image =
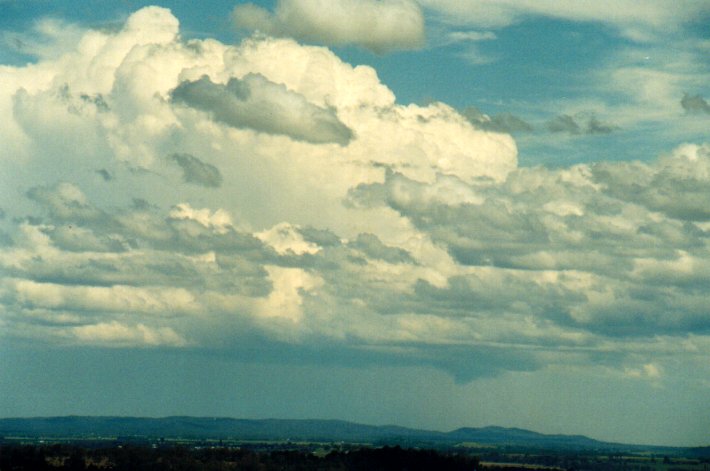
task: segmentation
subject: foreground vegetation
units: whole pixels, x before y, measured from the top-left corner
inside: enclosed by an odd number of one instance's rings
[[[244,443],[240,445],[216,446],[196,442],[178,445],[163,443],[108,443],[104,441],[86,441],[73,443],[0,443],[0,471],[23,471],[27,470],[50,471],[66,470],[77,471],[99,470],[128,471],[154,470],[189,471],[216,471],[231,470],[258,471],[353,470],[357,471],[480,470],[496,471],[541,470],[575,471],[591,470],[680,471],[710,471],[710,459],[645,455],[564,452],[507,450],[503,448],[490,448],[474,450],[458,447],[438,450],[394,447],[375,447],[351,444],[285,443]]]
[[[466,455],[443,454],[432,450],[403,449],[399,447],[365,448],[343,451],[332,451],[324,455],[298,450],[286,450],[266,452],[243,449],[219,448],[158,447],[131,446],[106,448],[87,448],[69,445],[36,446],[32,445],[0,446],[0,471],[49,470],[95,470],[138,471],[144,470],[199,471],[246,470],[261,471],[282,470],[286,471],[309,470],[361,470],[365,471],[390,470],[479,470],[478,458]]]

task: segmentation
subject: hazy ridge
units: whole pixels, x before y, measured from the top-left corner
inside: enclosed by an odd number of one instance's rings
[[[600,449],[623,449],[638,448],[670,449],[670,447],[656,447],[605,442],[580,435],[550,435],[522,429],[491,426],[479,428],[466,427],[447,432],[424,430],[395,426],[374,426],[339,420],[240,419],[216,417],[198,417],[176,416],[160,418],[94,416],[65,416],[61,417],[13,418],[0,418],[0,437],[52,437],[75,438],[147,437],[206,439],[216,439],[344,442],[386,444],[409,444],[454,445],[464,443],[485,445],[587,450]]]

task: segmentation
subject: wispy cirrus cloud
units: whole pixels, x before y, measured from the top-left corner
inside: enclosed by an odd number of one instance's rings
[[[425,0],[421,2],[425,8],[440,15],[445,21],[458,25],[468,25],[486,28],[502,28],[534,16],[541,16],[565,20],[603,23],[617,28],[623,35],[636,40],[648,40],[661,31],[679,28],[683,23],[699,19],[708,14],[710,8],[702,2],[687,0],[677,4],[673,4],[667,0],[655,0],[644,3],[643,8],[639,8],[638,3],[628,0],[613,2],[578,2],[570,3],[551,0],[541,1],[508,1],[488,0],[474,3],[463,0]]]

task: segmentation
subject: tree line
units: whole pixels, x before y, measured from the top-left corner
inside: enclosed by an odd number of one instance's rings
[[[239,448],[193,448],[181,446],[169,447],[127,446],[104,448],[94,448],[63,445],[0,445],[0,471],[56,471],[60,470],[81,471],[109,470],[116,471],[223,471],[231,470],[248,471],[412,471],[436,470],[471,471],[480,469],[478,458],[468,455],[444,453],[432,450],[408,449],[397,446],[378,448],[362,448],[351,450],[334,450],[322,456],[318,456],[309,451],[299,450],[286,450],[263,452]]]

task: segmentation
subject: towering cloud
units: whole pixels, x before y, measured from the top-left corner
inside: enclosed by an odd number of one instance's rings
[[[152,7],[136,12],[119,32],[84,31],[79,42],[29,66],[0,68],[0,109],[5,119],[0,131],[2,238],[0,249],[0,335],[62,344],[190,348],[204,346],[232,351],[257,342],[304,354],[323,348],[348,361],[432,365],[465,380],[512,370],[583,368],[600,355],[610,370],[659,380],[670,351],[696,362],[693,352],[709,353],[705,287],[710,276],[708,244],[710,152],[707,145],[683,145],[661,159],[629,163],[613,162],[554,169],[518,166],[515,141],[503,131],[528,129],[512,115],[489,121],[477,115],[473,121],[442,102],[423,106],[399,104],[371,67],[347,65],[327,49],[269,37],[254,37],[232,47],[213,40],[180,40],[177,21],[168,10]],[[564,115],[550,124],[552,131],[602,133],[607,126],[591,118],[581,123]],[[383,17],[415,6],[406,2],[361,2],[358,7]],[[276,11],[306,12],[317,3],[281,2]]]

